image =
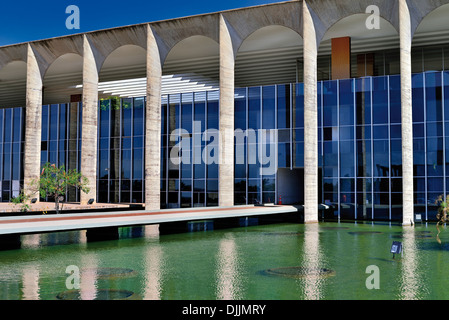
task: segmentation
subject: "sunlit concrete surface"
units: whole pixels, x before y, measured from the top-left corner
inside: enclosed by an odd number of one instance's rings
[[[159,211],[140,211],[118,212],[93,212],[81,214],[49,215],[17,217],[6,217],[0,218],[0,235],[13,234],[24,234],[76,230],[80,230],[94,228],[117,227],[126,226],[159,224],[172,222],[193,221],[209,219],[231,218],[270,215],[286,213],[294,213],[299,210],[294,206],[237,206],[233,207],[200,208],[190,209],[175,209]]]

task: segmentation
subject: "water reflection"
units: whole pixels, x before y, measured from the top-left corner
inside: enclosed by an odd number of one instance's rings
[[[240,276],[239,264],[238,249],[235,240],[231,234],[226,234],[225,238],[220,241],[217,257],[217,291],[216,295],[218,300],[236,300],[241,298],[241,294],[242,288]]]
[[[80,294],[81,300],[95,300],[97,296],[97,280],[98,276],[96,271],[99,265],[98,259],[95,254],[91,253],[85,253],[81,259],[81,263],[83,267],[83,270],[81,270],[80,289]]]
[[[144,237],[149,240],[159,240],[160,236],[159,227],[159,225],[147,225],[149,226],[144,226]]]
[[[303,263],[303,268],[311,270],[317,270],[323,267],[322,264],[322,252],[320,248],[319,237],[319,224],[308,224],[304,226],[305,230],[304,236]],[[309,277],[305,277],[303,281],[304,287],[304,300],[319,300],[323,298],[322,291],[322,280],[318,277],[311,276]]]
[[[163,252],[160,246],[155,247],[151,247],[146,251],[145,260],[145,277],[144,300],[161,300],[162,287],[163,273]]]
[[[416,231],[412,228],[404,228],[403,233],[403,256],[401,266],[402,273],[399,299],[406,300],[418,300],[422,294],[426,289],[424,286],[425,282],[422,278],[419,267],[419,256],[416,241]]]
[[[40,300],[40,289],[39,282],[40,276],[39,265],[30,265],[23,268],[22,281],[23,286],[22,291],[23,295],[22,300]]]
[[[83,245],[87,243],[86,230],[80,230],[82,231],[58,232],[42,234],[38,234],[22,235],[21,238],[21,249],[37,249],[50,246],[62,245],[77,244]]]
[[[0,299],[51,300],[57,298],[90,300],[109,299],[128,299],[131,292],[133,299],[157,300],[168,299],[215,299],[219,300],[260,299],[299,299],[312,300],[335,299],[399,299],[410,300],[431,298],[446,299],[448,282],[445,272],[449,255],[448,244],[449,232],[441,234],[442,246],[436,241],[434,227],[401,228],[394,226],[376,224],[374,230],[368,225],[339,224],[324,224],[298,225],[293,224],[242,229],[221,230],[203,233],[160,236],[156,226],[126,230],[122,235],[131,239],[95,243],[87,247],[71,245],[44,247],[43,243],[57,243],[57,237],[63,243],[73,242],[76,233],[82,240],[84,233],[80,232],[50,238],[46,235],[32,235],[24,237],[26,249],[0,252]],[[374,263],[379,266],[381,274],[381,290],[367,290],[365,286],[365,267],[372,264],[373,255],[377,259]],[[70,265],[78,266],[81,273],[80,290],[73,290],[66,287],[66,268]],[[392,240],[402,241],[404,250],[404,256],[397,255],[393,260],[389,251]],[[258,271],[270,267],[276,272],[262,277]],[[144,238],[132,239],[139,236]]]

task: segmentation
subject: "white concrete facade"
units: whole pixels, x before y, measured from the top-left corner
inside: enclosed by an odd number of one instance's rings
[[[25,95],[27,112],[25,146],[25,191],[31,180],[39,176],[40,154],[39,150],[40,122],[40,109],[42,105],[42,85],[46,70],[60,57],[69,53],[83,57],[82,73],[83,77],[83,142],[81,170],[91,181],[89,194],[82,196],[81,203],[96,198],[97,121],[96,108],[98,101],[98,85],[101,69],[107,57],[115,50],[123,46],[133,45],[146,50],[147,99],[146,118],[147,132],[145,174],[147,208],[159,209],[160,159],[159,151],[160,141],[160,101],[161,79],[165,62],[172,49],[183,40],[197,36],[207,37],[219,45],[220,108],[220,129],[223,133],[232,131],[234,114],[233,103],[236,57],[243,42],[256,31],[269,26],[283,26],[297,33],[303,39],[303,65],[305,92],[305,173],[304,177],[305,193],[305,222],[318,222],[318,170],[316,78],[318,49],[327,31],[341,19],[365,13],[368,6],[375,5],[380,8],[380,15],[399,33],[401,54],[403,161],[403,224],[413,223],[413,147],[411,97],[411,46],[414,35],[418,27],[428,14],[442,6],[449,4],[449,0],[363,0],[355,2],[351,0],[306,0],[280,3],[131,26],[15,45],[0,47],[0,70],[12,63],[19,61],[25,62],[27,66]],[[219,186],[220,205],[233,205],[234,184],[233,173],[234,152],[232,139],[226,138],[222,141]]]

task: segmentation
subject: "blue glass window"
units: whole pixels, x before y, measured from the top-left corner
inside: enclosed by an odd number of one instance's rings
[[[263,99],[262,104],[262,129],[275,129],[276,125],[276,110],[275,106],[276,96],[275,98],[276,90],[276,86],[268,86],[262,88],[262,95]]]
[[[412,76],[412,96],[413,116],[413,122],[424,122],[424,91],[423,74],[416,74]]]
[[[235,129],[239,129],[246,130],[247,125],[246,112],[247,107],[246,104],[246,90],[245,88],[243,89],[236,89],[235,110]]]
[[[389,140],[378,140],[373,143],[374,148],[373,153],[374,162],[373,164],[374,176],[379,177],[389,177]]]
[[[430,73],[425,73],[426,89],[426,121],[442,121],[442,94],[441,73]]]
[[[286,128],[290,128],[290,100],[291,98],[290,85],[278,85],[277,88],[277,128],[280,129]]]
[[[133,108],[133,124],[134,136],[143,136],[144,134],[145,120],[144,116],[145,108],[145,99],[143,98],[136,98],[134,99]],[[165,112],[164,115],[166,114]]]
[[[323,83],[323,113],[324,119],[323,126],[327,127],[330,126],[338,126],[337,108],[337,104],[338,82],[336,81],[329,81]]]
[[[356,79],[356,109],[357,125],[364,125],[371,124],[371,78],[362,78],[360,79]]]
[[[389,78],[390,92],[389,97],[390,95],[390,123],[401,123],[401,80],[399,75],[394,75],[396,76],[390,76]]]
[[[352,141],[341,141],[340,144],[340,176],[343,177],[354,177],[355,175],[355,167],[354,142]]]
[[[389,119],[388,104],[389,100],[388,99],[388,77],[375,77],[371,80],[373,80],[373,112],[373,124],[387,124]]]
[[[449,72],[447,71],[445,72],[443,72],[444,90],[444,105],[445,121],[449,121]],[[447,55],[449,55],[449,51],[448,50]],[[446,56],[446,51],[445,54]]]
[[[208,129],[215,129],[219,130],[219,105],[218,101],[213,97],[216,96],[212,93],[208,93],[208,97],[207,112],[208,115],[207,122]]]
[[[248,128],[250,129],[257,130],[261,128],[260,105],[260,89],[259,87],[255,87],[253,88],[249,88],[248,109]]]
[[[353,84],[354,84],[353,80],[340,80],[339,83],[339,105],[340,121],[340,125],[344,126],[345,125],[354,125],[354,91]]]
[[[192,105],[193,99],[193,95],[192,93],[190,94],[182,94],[181,116],[181,128],[191,134],[193,132],[192,129],[192,115],[193,109]]]
[[[295,97],[295,108],[293,108],[294,115],[292,116],[294,121],[293,127],[296,128],[303,128],[304,126],[304,86],[301,82],[301,84],[296,84]]]
[[[130,137],[132,134],[132,99],[122,99],[122,120],[121,118],[122,126],[122,136],[126,137]]]

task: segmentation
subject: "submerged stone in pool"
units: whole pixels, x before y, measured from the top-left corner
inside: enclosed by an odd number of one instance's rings
[[[109,300],[125,300],[132,299],[135,293],[130,291],[125,290],[103,289],[99,289],[95,291],[95,296],[94,300],[102,300],[100,301]],[[57,294],[56,298],[60,300],[82,300],[81,290],[72,290]]]
[[[330,269],[322,268],[318,268],[296,267],[284,267],[282,268],[266,269],[263,274],[270,275],[284,277],[299,279],[310,278],[325,278],[335,276],[336,272]]]

